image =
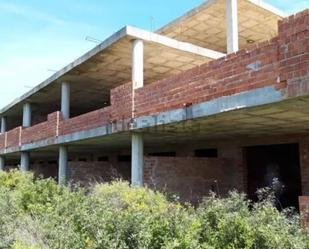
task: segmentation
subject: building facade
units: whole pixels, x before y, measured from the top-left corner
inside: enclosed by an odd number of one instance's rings
[[[223,196],[233,189],[245,192],[254,200],[256,189],[280,182],[280,200],[282,206],[298,206],[299,196],[309,196],[309,9],[288,17],[273,7],[254,0],[209,0],[155,32],[151,32],[128,26],[117,32],[90,51],[18,99],[1,110],[0,165],[2,170],[17,167],[25,171],[30,170],[45,177],[55,177],[62,185],[69,181],[80,182],[86,185],[94,181],[108,181],[120,178],[131,181],[132,185],[145,185],[179,195],[182,200],[196,203],[211,190]]]

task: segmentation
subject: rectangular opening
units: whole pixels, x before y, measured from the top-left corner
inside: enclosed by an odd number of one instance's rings
[[[150,156],[157,157],[176,157],[176,152],[156,152],[155,153],[151,153],[147,154]]]
[[[101,162],[105,162],[109,161],[109,157],[107,156],[101,156],[97,158],[97,161]]]
[[[118,162],[131,162],[131,156],[129,155],[119,155],[118,158]]]
[[[248,147],[245,149],[246,153],[246,158],[248,170],[248,196],[253,200],[257,200],[256,190],[260,188],[269,187],[273,186],[277,201],[276,205],[280,208],[290,207],[294,207],[298,208],[298,198],[301,194],[301,178],[300,173],[299,150],[299,144],[281,144],[279,145],[271,145]]]
[[[199,149],[194,151],[195,157],[208,158],[217,158],[218,156],[218,150],[215,148],[210,148],[208,149]]]

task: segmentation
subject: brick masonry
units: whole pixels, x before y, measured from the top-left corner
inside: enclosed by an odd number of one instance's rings
[[[129,174],[130,176],[130,163],[117,163],[92,161],[93,162],[70,162],[69,167],[70,181],[86,186],[90,185],[97,182],[108,182],[114,180],[125,180],[129,181],[130,179]]]
[[[309,15],[307,10],[285,19],[278,24],[279,33],[277,37],[269,41],[262,42],[255,47],[249,50],[241,50],[236,53],[228,55],[222,58],[194,68],[182,73],[153,83],[135,91],[135,111],[137,116],[148,115],[205,101],[220,97],[267,86],[274,86],[288,97],[295,97],[309,93]]]
[[[278,27],[279,33],[278,38],[279,54],[278,52],[279,64],[280,80],[287,88],[286,96],[290,97],[301,96],[309,93],[309,11],[308,9],[304,11],[283,20],[279,22]]]
[[[111,117],[111,108],[110,106],[97,110],[66,120],[60,120],[58,130],[58,135],[62,135],[71,133],[83,130],[94,128],[110,123]]]
[[[308,9],[295,15],[285,19],[278,24],[279,33],[277,38],[264,42],[249,50],[241,50],[236,53],[227,56],[196,67],[185,72],[147,85],[133,92],[130,82],[115,88],[111,90],[111,106],[78,116],[63,122],[59,113],[50,114],[48,120],[26,129],[19,127],[8,132],[0,135],[0,149],[13,147],[17,147],[23,144],[47,138],[93,128],[106,124],[141,116],[148,115],[205,101],[212,99],[266,86],[273,85],[287,97],[294,97],[309,93],[309,43],[308,26],[309,18]],[[56,115],[59,122],[55,125]]]
[[[303,196],[299,197],[300,214],[301,216],[301,226],[304,227],[309,228],[309,196]]]
[[[111,90],[111,106],[107,107],[63,121],[59,112],[48,115],[48,119],[29,128],[18,127],[0,135],[0,149],[16,147],[24,144],[74,132],[93,128],[116,121],[152,114],[237,93],[267,86],[274,86],[288,98],[309,94],[309,14],[306,10],[279,22],[278,27],[279,33],[277,38],[264,42],[249,50],[242,50],[238,52],[159,81],[147,85],[133,92],[131,83],[124,84]],[[182,199],[196,202],[203,195],[213,189],[223,195],[230,189],[234,188],[245,191],[246,181],[246,172],[240,147],[231,146],[223,149],[219,158],[215,159],[204,159],[189,157],[166,158],[150,157],[145,157],[145,182],[150,186],[179,194]],[[109,179],[120,172],[127,180],[130,168],[128,164],[122,169],[107,162],[72,162],[70,164],[72,180],[87,183],[89,179],[102,180]],[[300,153],[303,195],[309,195],[309,141],[303,139],[300,143]],[[44,165],[33,165],[40,173],[54,175],[55,171],[47,173]],[[213,181],[217,179],[217,184]]]
[[[237,162],[233,159],[225,158],[203,158],[181,157],[146,157],[145,160],[145,173],[144,171],[145,184],[153,188],[170,193],[174,193],[175,195],[179,196],[182,201],[189,201],[193,203],[200,201],[203,196],[208,195],[211,190],[222,196],[225,196],[229,191],[234,189],[243,190],[243,181],[242,177],[237,176],[238,168]]]
[[[260,44],[257,48],[250,51],[242,50],[236,53],[194,68],[185,72],[153,83],[136,90],[135,99],[135,110],[137,116],[147,115],[181,107],[211,100],[219,97],[226,96],[253,89],[276,84],[278,75],[278,49],[277,38],[268,42]]]
[[[20,143],[23,144],[29,143],[49,138],[49,137],[53,137],[57,135],[57,127],[59,123],[60,113],[61,112],[54,112],[56,113],[49,114],[47,120],[47,121],[38,124],[27,128],[21,129],[21,133],[20,135],[21,139]]]
[[[302,194],[304,195],[308,195],[309,197],[309,139],[305,139],[301,141],[300,146],[300,161],[301,169],[302,187]]]

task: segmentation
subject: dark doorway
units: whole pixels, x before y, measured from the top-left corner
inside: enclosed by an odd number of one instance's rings
[[[280,145],[272,145],[248,147],[246,149],[246,155],[248,171],[248,195],[250,199],[257,200],[257,196],[256,193],[257,189],[273,185],[275,190],[278,201],[277,206],[283,208],[292,206],[298,208],[298,198],[301,194],[301,180],[300,173],[299,152],[299,148],[298,144],[284,144]]]

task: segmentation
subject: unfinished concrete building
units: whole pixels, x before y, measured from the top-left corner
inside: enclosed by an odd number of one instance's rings
[[[145,185],[179,195],[181,199],[196,202],[212,190],[223,196],[230,190],[235,189],[245,192],[254,200],[256,190],[269,184],[269,180],[278,179],[284,186],[281,201],[282,206],[298,205],[298,197],[309,194],[309,10],[288,17],[271,6],[256,0],[209,0],[155,32],[151,32],[128,26],[118,31],[93,49],[52,76],[1,110],[0,160],[1,170],[19,166],[22,171],[30,170],[45,177],[54,177],[62,184],[71,181],[86,184],[92,181],[108,181],[118,178],[129,180],[135,185]]]

